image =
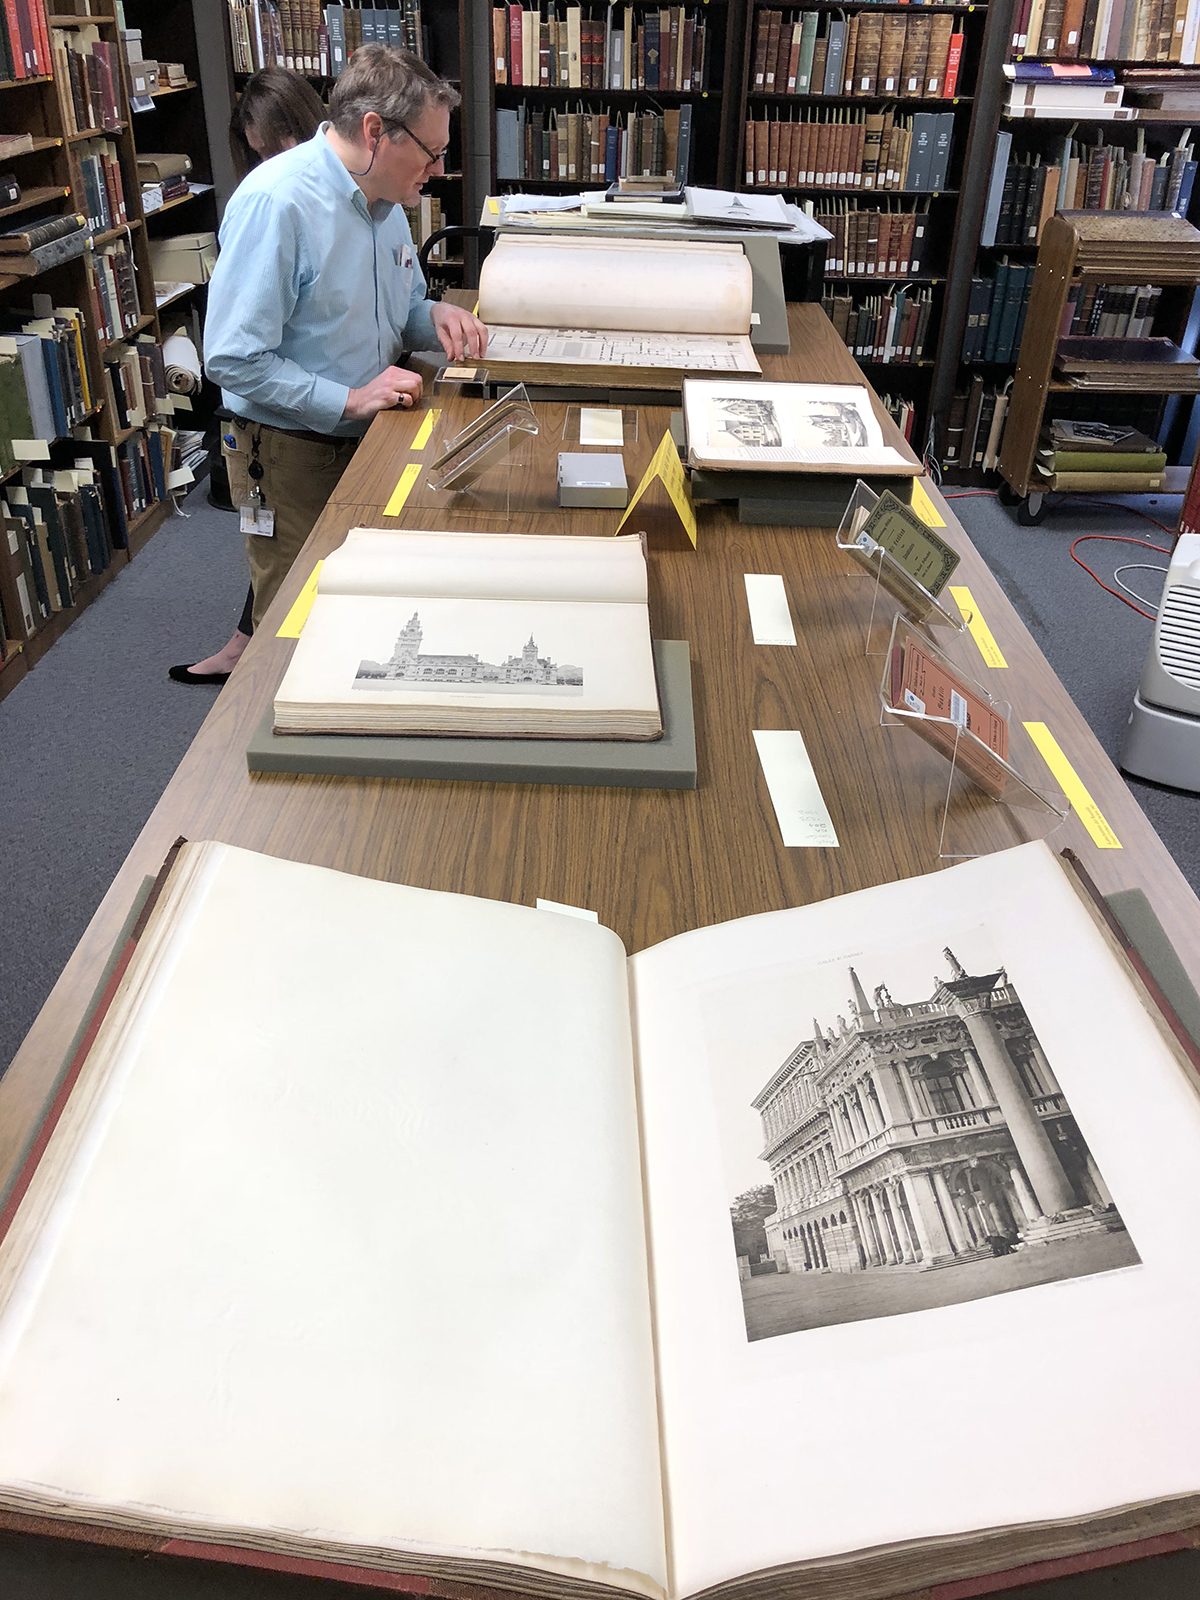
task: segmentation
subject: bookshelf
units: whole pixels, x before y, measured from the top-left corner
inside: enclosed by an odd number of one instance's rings
[[[742,0],[711,0],[660,9],[643,5],[555,4],[501,6],[472,0],[476,21],[489,40],[490,60],[486,114],[491,136],[489,183],[491,192],[569,192],[604,185],[616,177],[636,172],[709,186],[732,188],[733,156],[729,110],[735,99],[744,11]]]
[[[313,5],[301,0],[225,0],[223,23],[229,100],[232,105],[250,75],[265,65],[282,65],[307,77],[325,100],[349,53],[361,42],[384,42],[409,48],[419,40],[419,53],[436,72],[462,91],[464,19],[460,0],[402,0],[389,6]],[[463,107],[451,118],[451,142],[442,173],[427,180],[422,205],[409,212],[411,230],[418,249],[438,228],[473,221],[466,203],[464,157],[470,146],[470,111],[465,93]],[[436,299],[447,289],[476,282],[477,260],[472,241],[465,252],[461,244],[451,240],[436,247],[426,274],[429,294]]]
[[[968,267],[967,355],[943,392],[938,447],[948,484],[995,484],[1007,421],[994,428],[995,410],[1010,411],[1040,242],[1053,210],[1144,212],[1149,220],[1174,204],[1194,223],[1200,214],[1189,128],[1200,119],[1200,0],[1014,0],[1004,60],[1014,69],[1055,64],[1099,69],[1116,93],[1109,108],[1098,103],[1108,86],[1102,84],[1032,85],[1031,104],[1011,109],[1003,95],[994,116],[995,165],[977,174],[981,192],[994,190],[1001,205],[994,234],[983,217],[973,258]],[[1161,437],[1170,456],[1181,448],[1189,407],[1178,401],[1102,401],[1097,398],[1095,420],[1121,421]],[[1017,304],[1016,339],[997,341],[992,335],[994,313]],[[1195,92],[1195,108],[1154,104],[1172,89]],[[994,449],[979,450],[984,425]],[[983,322],[983,337],[970,335]]]
[[[950,359],[954,340],[954,296],[961,230],[972,209],[980,116],[986,122],[994,91],[987,64],[1002,59],[997,45],[1008,0],[914,6],[888,3],[834,5],[830,0],[789,8],[773,0],[754,0],[747,14],[738,67],[740,112],[734,127],[737,187],[771,189],[806,207],[835,234],[826,274],[825,309],[919,454],[926,447],[939,373]]]
[[[15,176],[21,195],[3,207],[4,229],[31,228],[77,213],[87,218],[87,228],[61,243],[75,253],[54,263],[26,254],[27,273],[0,270],[0,330],[8,341],[0,365],[7,414],[3,448],[4,539],[0,539],[0,601],[5,623],[0,649],[0,698],[9,692],[144,544],[167,514],[172,420],[161,361],[145,220],[141,208],[131,110],[122,69],[116,0],[60,0],[51,9],[38,0],[18,0],[8,8],[4,48],[8,60],[0,89],[0,136],[33,135],[28,148],[0,157],[0,172]]]

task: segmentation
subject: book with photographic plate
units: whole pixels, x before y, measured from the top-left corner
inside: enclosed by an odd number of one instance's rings
[[[687,459],[690,466],[720,471],[915,476],[922,470],[917,458],[886,443],[867,388],[858,385],[740,382],[690,377],[683,382],[683,405],[687,442]]]
[[[273,704],[275,733],[416,734],[643,740],[661,737],[662,727],[649,630],[646,559],[640,536],[560,537],[468,532],[399,532],[356,528],[321,567],[315,600]]]
[[[123,960],[123,974],[8,1199],[0,1248],[0,1524],[213,1559],[287,1566],[419,1592],[672,1600],[702,1594],[809,1600],[873,1600],[1058,1558],[1189,1527],[1200,1517],[1200,1383],[1194,1351],[1200,1299],[1192,1188],[1200,1151],[1200,1098],[1179,1050],[1063,865],[1038,841],[920,878],[685,933],[631,957],[604,926],[551,911],[370,880],[212,842],[182,845]]]
[[[489,375],[554,385],[620,384],[677,390],[685,373],[752,377],[762,372],[750,340],[754,277],[741,243],[501,234],[480,270],[478,314],[490,329],[486,363]]]

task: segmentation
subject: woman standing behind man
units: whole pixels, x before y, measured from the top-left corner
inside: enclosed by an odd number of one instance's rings
[[[249,79],[231,117],[229,137],[232,154],[239,181],[261,163],[312,138],[327,115],[325,106],[308,81],[288,69],[273,66],[260,70]],[[181,683],[224,684],[253,634],[252,610],[254,589],[250,587],[236,631],[218,653],[191,665],[171,666],[169,678]]]

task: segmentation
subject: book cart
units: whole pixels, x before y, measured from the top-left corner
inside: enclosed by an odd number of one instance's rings
[[[1193,368],[1180,371],[1167,363],[1156,373],[1141,367],[1124,372],[1105,362],[1106,370],[1071,383],[1054,376],[1059,341],[1068,305],[1090,285],[1161,285],[1164,291],[1154,330],[1155,338],[1167,337],[1178,344],[1184,335],[1194,290],[1200,282],[1200,231],[1180,217],[1167,213],[1059,212],[1044,227],[999,464],[1002,502],[1017,507],[1018,522],[1031,527],[1044,519],[1050,485],[1037,468],[1037,448],[1042,427],[1054,395],[1194,394],[1200,391],[1200,381]],[[1078,337],[1074,343],[1082,349],[1089,341]],[[1105,341],[1096,338],[1097,354]]]

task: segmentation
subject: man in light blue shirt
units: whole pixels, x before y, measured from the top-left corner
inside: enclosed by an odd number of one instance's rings
[[[246,533],[257,626],[373,417],[383,409],[420,399],[421,378],[396,364],[404,350],[441,346],[452,359],[483,356],[487,337],[483,323],[461,308],[428,300],[403,206],[416,204],[424,181],[441,167],[457,93],[414,56],[381,44],[358,49],[331,92],[330,119],[312,139],[262,164],[241,184],[228,205],[221,227],[221,252],[210,284],[205,333],[205,365],[234,418],[223,440],[234,504],[252,506],[254,531]]]

